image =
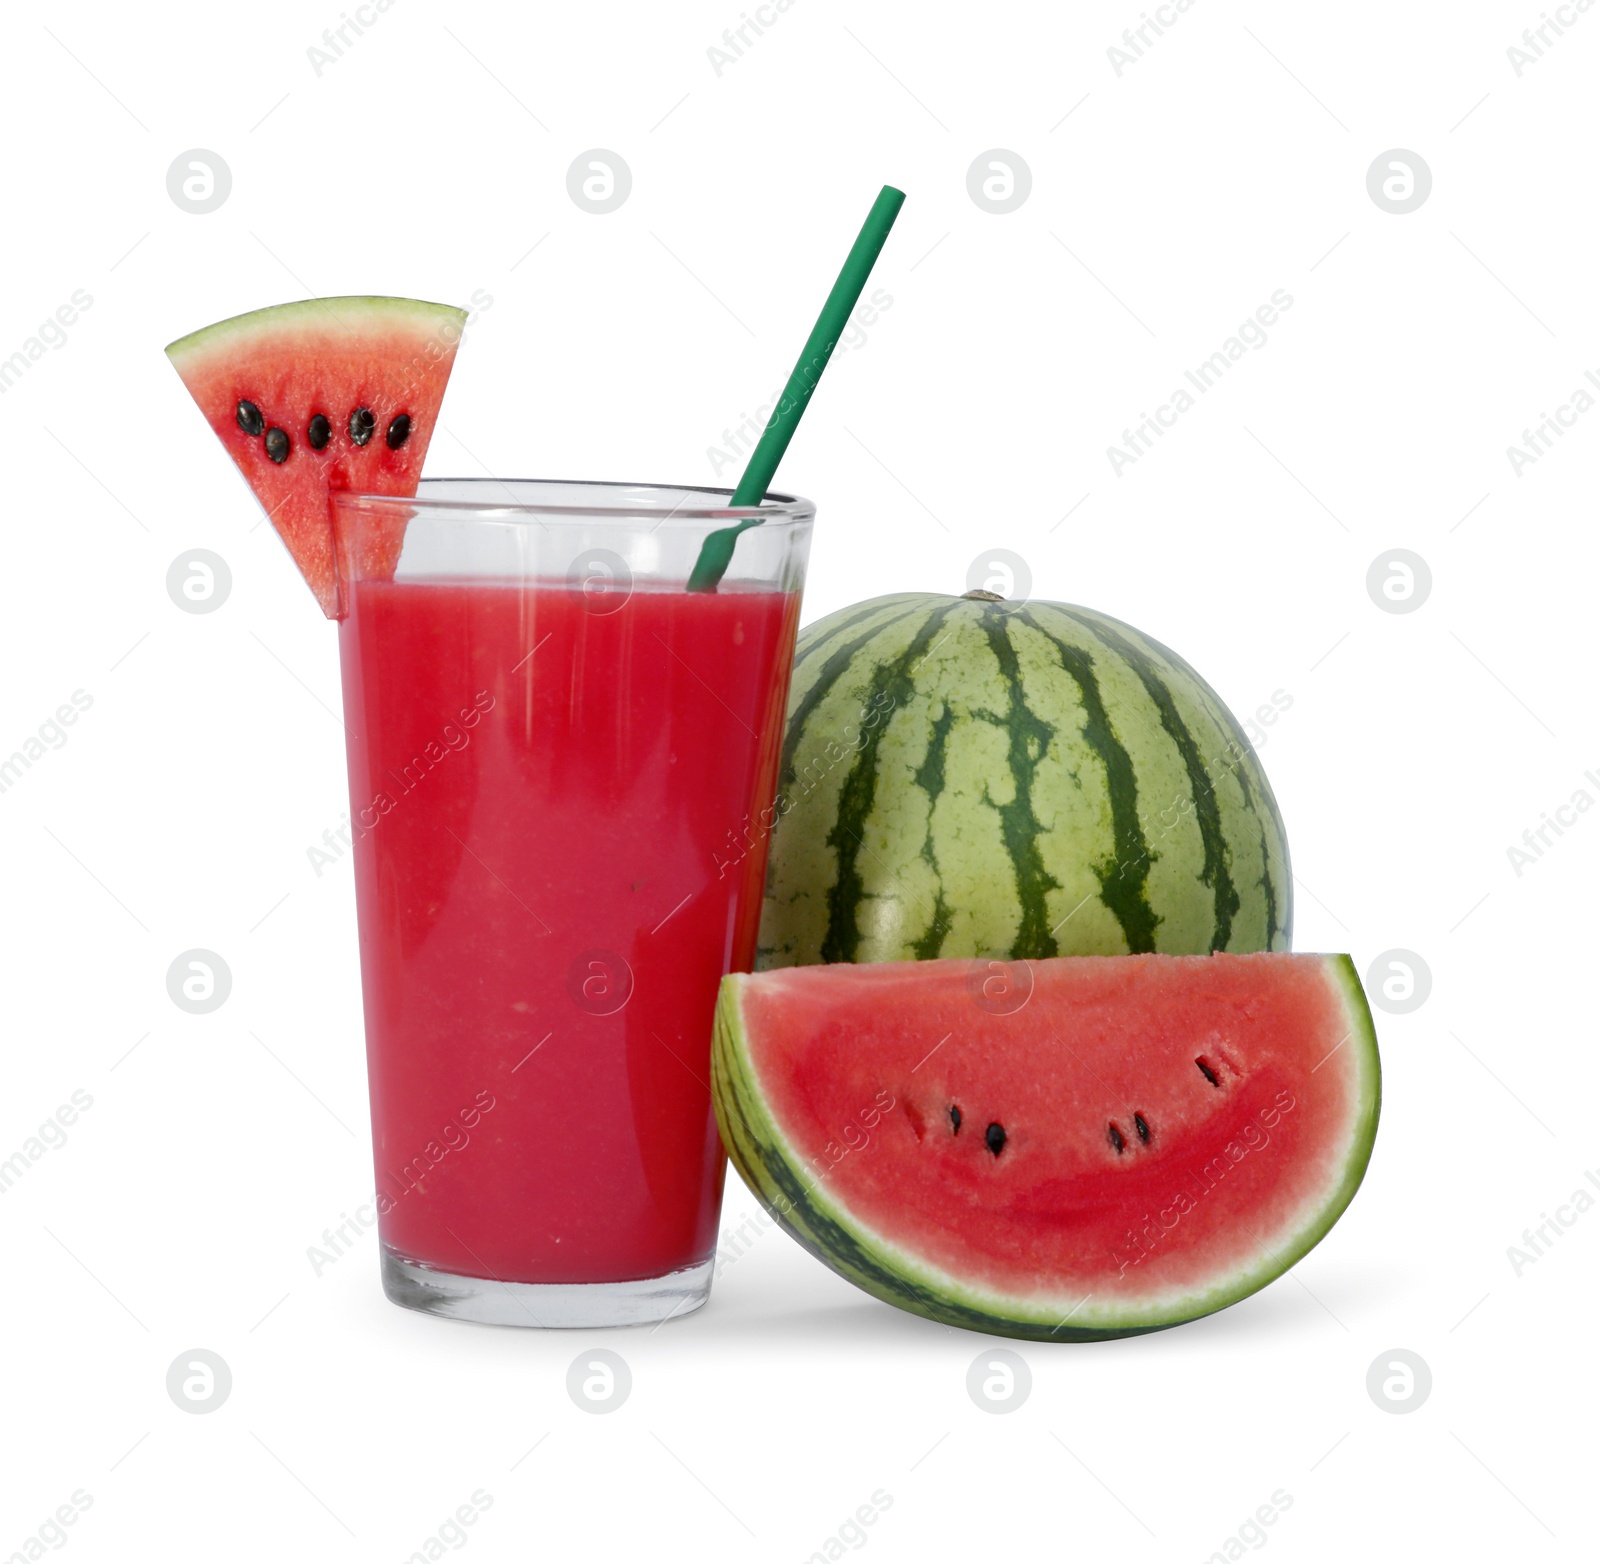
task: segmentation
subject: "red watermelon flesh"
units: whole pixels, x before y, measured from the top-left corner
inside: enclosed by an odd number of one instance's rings
[[[1064,958],[1011,964],[954,961],[814,966],[725,979],[713,1060],[719,1119],[734,1162],[781,1223],[842,1275],[899,1306],[971,1328],[1042,1339],[1080,1339],[1160,1328],[1222,1308],[1273,1280],[1324,1236],[1351,1199],[1368,1163],[1378,1114],[1379,1066],[1370,1013],[1348,957],[1264,954]]]
[[[333,488],[400,497],[414,495],[466,319],[463,309],[408,299],[355,296],[302,301],[255,311],[217,323],[174,342],[165,349],[182,380],[262,504],[327,616],[338,614],[336,574],[328,495]],[[361,568],[377,576],[391,576],[403,541],[403,529],[371,539]]]

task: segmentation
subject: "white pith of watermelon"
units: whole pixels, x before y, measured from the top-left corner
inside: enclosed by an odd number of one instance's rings
[[[182,380],[263,506],[326,615],[338,614],[336,571],[328,496],[330,488],[397,496],[414,495],[466,319],[462,309],[403,298],[352,296],[307,300],[257,310],[212,325],[169,344],[166,351]],[[359,446],[349,431],[352,413],[370,409],[374,425],[368,443]],[[322,451],[314,449],[307,432],[316,415],[327,418],[332,436]],[[282,463],[268,456],[267,434],[276,428],[289,439],[289,451]],[[252,435],[238,421],[241,401],[258,408],[263,428]],[[393,570],[401,538],[382,543],[395,557],[367,562],[380,575]],[[388,436],[395,419],[403,415],[411,421],[403,441],[392,448]]]
[[[1324,1236],[1352,1198],[1369,1160],[1379,1108],[1379,1063],[1369,1010],[1348,957],[1262,954],[1059,958],[1012,966],[1012,981],[1032,982],[1026,1002],[1010,1013],[982,1001],[984,964],[965,961],[814,966],[725,979],[718,1010],[712,1081],[725,1144],[747,1182],[789,1232],[842,1275],[895,1305],[969,1328],[1045,1340],[1080,1340],[1160,1329],[1235,1303],[1281,1274]],[[1005,1130],[998,1153],[988,1137],[991,1124]]]

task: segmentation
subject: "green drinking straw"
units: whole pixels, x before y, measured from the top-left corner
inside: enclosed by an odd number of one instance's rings
[[[834,348],[842,334],[905,199],[904,192],[886,185],[879,193],[849,253],[733,495],[730,507],[759,506]],[[761,522],[758,516],[714,532],[705,539],[687,584],[688,591],[715,591],[730,562],[738,535]]]

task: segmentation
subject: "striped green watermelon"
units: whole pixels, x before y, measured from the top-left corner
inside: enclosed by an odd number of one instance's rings
[[[1059,955],[1281,951],[1290,939],[1291,879],[1284,827],[1255,751],[1220,698],[1187,663],[1147,635],[1102,613],[1052,602],[1007,603],[986,592],[958,598],[919,593],[882,597],[840,611],[807,628],[799,640],[771,837],[758,967],[950,957],[1048,958]]]
[[[1016,963],[948,960],[802,967],[723,979],[712,1054],[713,1095],[723,1139],[747,1184],[789,1234],[844,1278],[889,1303],[950,1325],[1036,1340],[1085,1340],[1142,1333],[1198,1318],[1246,1297],[1283,1273],[1326,1235],[1356,1193],[1372,1150],[1379,1112],[1380,1068],[1370,1011],[1348,956],[1266,954],[1096,957]]]

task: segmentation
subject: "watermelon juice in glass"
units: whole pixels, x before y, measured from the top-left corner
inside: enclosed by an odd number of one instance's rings
[[[583,483],[425,480],[415,499],[333,496],[355,870],[384,1288],[393,1302],[430,1312],[503,1325],[585,1326],[649,1322],[698,1308],[709,1292],[724,1163],[708,1091],[714,996],[724,973],[750,969],[767,851],[759,820],[772,805],[813,506],[776,496],[757,509],[730,510],[726,491]],[[717,590],[686,591],[690,571],[708,534],[754,515]]]

